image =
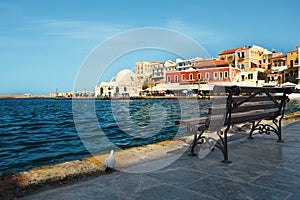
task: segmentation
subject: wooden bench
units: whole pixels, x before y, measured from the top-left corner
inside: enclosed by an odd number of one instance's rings
[[[215,147],[221,150],[224,158],[221,162],[226,163],[231,163],[228,159],[228,132],[231,126],[244,123],[251,123],[251,129],[249,133],[249,138],[252,138],[253,133],[268,134],[268,135],[272,132],[276,134],[278,138],[278,142],[282,142],[281,123],[284,116],[286,103],[290,100],[287,95],[291,93],[291,89],[287,88],[250,87],[228,86],[215,86],[211,94],[211,105],[208,111],[208,116],[183,120],[179,120],[174,123],[177,125],[182,125],[186,126],[189,132],[194,134],[194,139],[191,148],[190,155],[195,156],[195,146],[199,144],[205,148],[213,149]],[[217,140],[203,134],[206,131],[212,131],[217,133],[219,139]],[[267,119],[271,123],[261,123]]]

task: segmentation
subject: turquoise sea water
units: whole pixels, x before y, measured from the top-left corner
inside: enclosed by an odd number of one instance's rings
[[[79,159],[91,155],[91,153],[108,153],[111,148],[118,148],[123,149],[129,147],[153,143],[160,141],[165,140],[178,135],[178,127],[174,125],[175,120],[187,117],[187,118],[202,115],[207,115],[207,108],[210,104],[208,100],[203,100],[199,102],[196,100],[124,100],[112,101],[106,100],[100,101],[82,100],[72,104],[72,100],[36,99],[0,99],[0,174],[14,172],[24,171],[30,168]],[[287,113],[296,111],[300,111],[300,102],[293,100],[287,105]],[[74,112],[76,121],[74,121]]]

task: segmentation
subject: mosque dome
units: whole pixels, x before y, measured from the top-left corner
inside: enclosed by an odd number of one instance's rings
[[[125,69],[121,71],[116,75],[116,79],[115,79],[117,84],[120,85],[131,85],[131,83],[133,84],[138,80],[135,73],[131,70]]]

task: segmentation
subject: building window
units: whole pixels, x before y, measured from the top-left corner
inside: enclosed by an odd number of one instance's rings
[[[171,80],[171,77],[169,75],[167,78],[167,79],[168,84]]]
[[[293,67],[293,60],[290,60],[290,67]]]
[[[253,78],[253,74],[251,73],[249,74],[248,75],[248,79],[252,80]]]
[[[228,72],[226,70],[224,73],[224,78],[228,78]]]
[[[244,69],[244,64],[241,64],[241,67],[239,68]]]
[[[183,74],[181,77],[182,80],[185,80],[185,78]]]
[[[208,81],[210,79],[210,75],[209,72],[206,72],[205,76]]]
[[[214,72],[214,80],[217,80],[218,78],[218,72]]]
[[[201,74],[199,72],[197,75],[197,79],[200,80],[201,78]]]
[[[219,79],[222,80],[223,78],[223,73],[221,72],[219,72]]]
[[[178,81],[178,76],[176,75],[174,76],[175,82],[176,84]]]
[[[241,58],[244,58],[244,52],[241,52]]]
[[[245,75],[241,75],[242,82],[243,81],[245,80]]]
[[[189,74],[189,80],[193,80],[193,74]]]

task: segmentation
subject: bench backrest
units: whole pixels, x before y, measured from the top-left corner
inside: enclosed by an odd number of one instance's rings
[[[209,111],[209,120],[206,122],[208,126],[216,125],[217,127],[221,122],[223,126],[233,124],[248,122],[265,119],[271,120],[275,119],[279,116],[283,116],[286,104],[289,100],[287,94],[289,94],[293,91],[289,88],[274,88],[260,87],[226,86],[215,86],[211,94],[212,106]]]

